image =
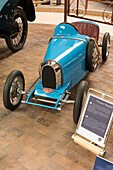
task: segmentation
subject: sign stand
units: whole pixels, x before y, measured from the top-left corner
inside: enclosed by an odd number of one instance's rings
[[[105,152],[104,148],[99,148],[101,147],[97,146],[93,143],[90,142],[92,141],[88,141],[82,137],[76,134],[72,135],[72,138],[75,143],[78,144],[83,147],[87,149],[96,155],[98,155],[102,156],[106,153]]]
[[[83,105],[79,121],[74,135],[72,135],[72,140],[73,138],[74,142],[89,150],[95,154],[96,155],[98,155],[103,156],[105,153],[105,148],[106,144],[109,134],[111,128],[113,113],[113,97],[107,95],[98,91],[93,89],[89,89],[88,91],[87,98],[84,104]]]

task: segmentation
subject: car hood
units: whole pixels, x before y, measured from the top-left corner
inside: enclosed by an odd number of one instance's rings
[[[74,56],[74,58],[76,57],[76,53],[78,53],[78,51],[82,50],[83,52],[86,48],[87,44],[87,39],[83,38],[83,36],[79,35],[75,36],[77,37],[66,37],[52,38],[48,47],[44,60],[55,60],[57,62],[62,63],[62,59],[64,62],[64,57],[67,61],[67,59],[70,60],[72,56],[72,61]],[[85,47],[85,48],[82,47],[86,46]],[[73,55],[70,55],[71,54]]]

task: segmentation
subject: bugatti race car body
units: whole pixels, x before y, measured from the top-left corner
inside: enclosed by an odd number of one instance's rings
[[[49,43],[48,48],[43,61],[40,66],[39,77],[31,86],[27,91],[24,91],[24,77],[21,71],[15,70],[10,73],[6,81],[4,88],[3,97],[3,101],[6,108],[10,110],[14,110],[20,105],[23,94],[28,94],[24,102],[24,103],[59,110],[61,110],[62,106],[67,102],[75,102],[73,101],[68,101],[70,94],[70,90],[89,72],[93,72],[96,68],[100,61],[105,62],[109,54],[110,42],[110,37],[109,33],[105,33],[103,38],[103,42],[99,47],[97,38],[99,33],[99,28],[97,24],[86,22],[78,22],[74,23],[62,23],[56,26],[53,37],[51,38]],[[94,34],[97,33],[95,38],[92,34],[92,36],[86,35],[79,33],[83,31],[87,27],[86,31]],[[102,47],[102,60],[100,54],[100,46]],[[82,91],[84,92],[86,86],[84,83]],[[81,97],[83,98],[83,93]]]
[[[12,52],[16,52],[22,48],[25,42],[27,37],[28,25],[27,21],[34,21],[35,19],[35,11],[32,0],[1,0],[0,3],[0,36],[1,38],[5,38],[6,43],[10,50],[14,51]]]

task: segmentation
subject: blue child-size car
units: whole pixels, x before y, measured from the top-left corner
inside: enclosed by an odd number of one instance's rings
[[[49,43],[48,48],[43,61],[40,66],[39,77],[31,86],[27,91],[24,91],[25,82],[22,72],[15,70],[11,72],[7,78],[6,82],[4,86],[3,96],[3,100],[4,106],[8,109],[12,111],[16,109],[20,105],[23,95],[28,94],[24,102],[24,103],[53,109],[57,110],[61,110],[62,106],[67,102],[74,102],[74,107],[73,112],[74,122],[77,123],[79,116],[80,112],[80,108],[83,98],[88,86],[84,80],[80,87],[80,94],[76,93],[75,101],[69,101],[68,99],[70,95],[70,90],[89,72],[93,72],[96,68],[100,61],[104,62],[108,59],[110,44],[110,37],[109,33],[105,33],[103,39],[102,45],[98,45],[99,29],[98,25],[94,23],[90,22],[75,22],[70,24],[68,23],[62,23],[56,26],[53,37],[51,38]],[[101,54],[100,47],[102,47],[102,58],[100,54]]]
[[[5,39],[7,45],[11,51],[16,52],[20,50],[24,45],[27,37],[28,27],[28,22],[26,21],[34,21],[35,19],[35,11],[34,6],[32,0],[0,0],[0,37]]]

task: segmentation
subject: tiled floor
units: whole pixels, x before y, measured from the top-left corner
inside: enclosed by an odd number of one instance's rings
[[[29,24],[29,33],[27,41],[24,49],[14,54],[8,50],[3,39],[0,40],[0,94],[0,170],[92,170],[95,161],[95,157],[92,153],[76,144],[71,140],[71,136],[74,132],[76,127],[73,122],[72,115],[73,104],[68,104],[63,107],[62,111],[55,111],[38,107],[32,106],[28,106],[23,104],[16,110],[12,112],[5,109],[2,102],[2,95],[4,83],[9,72],[15,69],[21,70],[24,73],[26,82],[26,89],[38,76],[38,68],[40,63],[43,59],[49,40],[53,33],[55,27],[54,25],[34,24]],[[95,72],[86,76],[86,80],[89,82],[91,87],[101,90],[112,96],[113,92],[113,80],[113,56],[112,58],[113,50],[113,42],[111,42],[111,49],[110,56],[107,62],[103,65],[99,66]],[[113,161],[113,130],[112,128],[110,135],[106,148],[107,153],[106,153],[105,157],[111,161]],[[76,90],[76,86],[72,92],[72,96],[74,96]]]

